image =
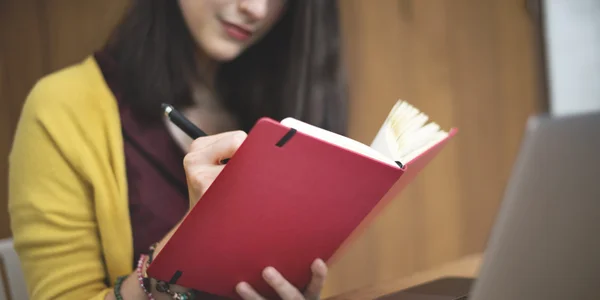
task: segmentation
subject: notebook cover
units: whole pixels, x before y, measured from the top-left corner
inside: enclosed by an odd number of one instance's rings
[[[271,119],[263,118],[255,125],[242,145],[187,217],[148,269],[148,276],[169,282],[176,275],[176,284],[217,295],[233,298],[239,298],[234,288],[241,281],[249,282],[260,294],[268,298],[278,297],[260,276],[266,266],[273,266],[294,285],[302,289],[311,279],[310,265],[317,257],[328,261],[336,251],[401,177],[403,170],[296,131],[287,142],[284,137],[290,137],[290,129]]]

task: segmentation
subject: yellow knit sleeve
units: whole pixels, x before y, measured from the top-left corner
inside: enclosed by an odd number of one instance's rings
[[[73,116],[77,113],[69,106],[67,97],[78,97],[76,89],[60,82],[44,79],[36,84],[26,100],[17,128],[9,160],[9,210],[15,247],[20,258],[31,299],[103,299],[109,291],[96,218],[94,213],[93,184],[79,168],[83,163],[77,152],[84,151],[90,138],[86,136],[85,126],[81,126]]]

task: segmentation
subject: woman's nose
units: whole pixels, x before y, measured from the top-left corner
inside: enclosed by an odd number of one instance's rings
[[[239,8],[243,14],[247,15],[252,21],[255,21],[263,19],[267,16],[269,3],[270,0],[241,0],[239,4]]]

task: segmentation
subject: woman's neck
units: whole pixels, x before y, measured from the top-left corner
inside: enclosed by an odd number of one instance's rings
[[[200,82],[196,82],[190,86],[191,93],[194,105],[181,111],[189,120],[208,134],[213,134],[235,130],[239,128],[235,117],[223,106],[221,101],[216,97],[214,85],[215,74],[218,67],[218,63],[202,57],[206,56],[200,56],[198,62],[198,69]],[[165,119],[166,124],[169,132],[175,141],[183,150],[187,152],[192,140],[179,129]]]
[[[197,71],[200,79],[203,85],[205,85],[208,90],[215,91],[215,79],[216,75],[219,65],[219,63],[213,59],[212,59],[202,52],[197,53]]]

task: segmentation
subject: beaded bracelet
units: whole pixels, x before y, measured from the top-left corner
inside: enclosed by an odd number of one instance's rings
[[[154,253],[158,243],[154,243],[149,247],[148,256],[148,263],[149,265],[152,261],[154,257]]]
[[[120,292],[122,284],[128,276],[126,274],[125,276],[121,276],[117,278],[114,289],[114,293],[116,300],[123,300],[123,298]]]
[[[171,295],[172,299],[179,300],[192,300],[196,298],[195,292],[179,292],[171,291],[169,283],[162,281],[156,281],[156,290],[161,293],[165,293]],[[138,279],[144,291],[151,290],[151,279],[145,274],[141,274],[142,267],[138,266],[140,272],[138,275]],[[141,256],[144,257],[146,269],[148,268],[153,259],[155,248],[156,250],[156,243],[151,245],[147,256]],[[141,257],[140,262],[143,260]],[[150,300],[154,300],[151,297]]]
[[[145,255],[141,255],[139,260],[138,263],[136,271],[138,279],[138,281],[142,289],[147,296],[149,300],[154,300],[154,298],[152,294],[147,287],[147,283],[144,279],[144,277],[142,273],[142,270],[146,261],[148,257]]]
[[[170,294],[169,295],[173,298],[171,299],[180,300],[191,300],[195,299],[195,294],[191,292],[184,292],[186,293],[171,291],[170,288],[170,284],[164,281],[157,281],[156,290],[162,293]]]
[[[156,285],[155,287],[158,292],[170,295],[172,299],[179,300],[191,300],[196,299],[196,295],[194,291],[188,292],[179,292],[173,291],[170,289],[170,285],[169,283],[164,281],[156,280]]]
[[[145,265],[145,269],[147,270],[151,263],[153,259],[155,250],[157,245],[157,243],[153,243],[149,248]],[[151,290],[151,281],[146,272],[144,272],[142,276],[142,284],[145,290]]]

